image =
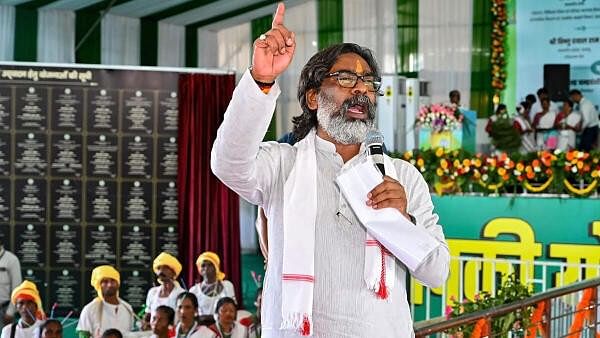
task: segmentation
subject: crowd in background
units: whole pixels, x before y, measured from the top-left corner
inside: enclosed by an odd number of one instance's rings
[[[518,105],[514,116],[507,111],[506,105],[502,104],[498,105],[495,112],[488,120],[486,130],[493,141],[498,139],[502,133],[499,121],[512,118],[512,128],[520,135],[521,143],[519,148],[520,152],[525,153],[542,150],[557,150],[565,151],[576,149],[588,152],[598,148],[598,130],[600,122],[597,109],[591,101],[584,97],[580,91],[576,89],[570,90],[568,98],[564,98],[561,102],[550,101],[550,94],[546,88],[540,88],[537,92],[537,97],[531,93]]]
[[[125,337],[182,338],[259,338],[261,333],[260,316],[262,288],[258,290],[255,305],[257,309],[256,315],[238,308],[233,284],[225,278],[225,274],[220,271],[220,257],[212,252],[204,252],[196,259],[196,266],[203,280],[187,290],[177,281],[183,265],[173,256],[163,251],[153,262],[153,270],[159,285],[151,288],[147,293],[144,316],[139,317],[128,303],[119,296],[120,274],[114,267],[107,265],[98,266],[92,272],[90,283],[98,295],[81,310],[76,330],[79,338],[121,338]],[[49,317],[44,313],[40,294],[35,283],[27,280],[21,282],[19,262],[13,254],[0,247],[0,305],[4,315],[1,338],[63,338],[63,322],[53,318],[53,310]],[[14,313],[19,314],[16,321]]]

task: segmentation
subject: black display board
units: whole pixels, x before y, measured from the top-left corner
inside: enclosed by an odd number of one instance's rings
[[[50,291],[50,304],[57,304],[54,314],[55,316],[62,317],[66,316],[71,310],[78,314],[81,309],[82,301],[81,297],[82,291],[82,286],[80,282],[81,278],[81,271],[73,269],[61,269],[63,270],[50,271],[49,287]]]
[[[7,133],[0,132],[0,176],[10,176],[10,165],[12,149],[11,144],[11,135]],[[1,115],[1,110],[0,113]],[[1,124],[0,127],[1,129]]]
[[[50,240],[51,246],[51,258],[50,263],[52,267],[80,268],[82,261],[82,235],[81,226],[72,224],[65,224],[61,225],[51,225],[50,230],[51,236]]]
[[[24,277],[36,282],[45,304],[59,303],[54,315],[65,315],[72,310],[77,312],[96,295],[89,283],[91,270],[98,265],[109,264],[120,270],[122,282],[120,295],[132,304],[137,313],[144,304],[146,292],[153,282],[152,260],[161,250],[177,254],[178,230],[177,177],[178,87],[178,73],[158,71],[17,65],[0,65],[0,242],[20,258]]]
[[[0,181],[0,222],[5,223],[9,222],[11,218],[10,214],[12,209],[11,188],[11,184],[10,180],[1,178]]]

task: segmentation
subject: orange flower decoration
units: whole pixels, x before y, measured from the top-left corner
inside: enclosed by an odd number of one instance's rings
[[[541,155],[541,160],[543,164],[547,167],[550,167],[553,159],[553,155],[550,153],[546,151],[543,151]]]
[[[570,151],[566,153],[566,158],[568,161],[572,161],[575,157],[575,152],[577,151]]]
[[[445,159],[441,159],[440,161],[440,165],[442,169],[447,169],[448,167],[448,161]]]

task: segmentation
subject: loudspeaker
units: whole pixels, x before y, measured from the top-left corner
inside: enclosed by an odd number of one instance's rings
[[[548,89],[551,101],[562,101],[568,98],[569,89],[570,83],[570,64],[544,64],[544,87]]]

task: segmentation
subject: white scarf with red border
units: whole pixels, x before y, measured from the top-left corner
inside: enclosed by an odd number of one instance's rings
[[[302,336],[311,336],[313,332],[312,310],[313,304],[313,291],[315,279],[314,270],[314,257],[315,227],[317,211],[317,165],[315,145],[316,132],[314,128],[306,137],[296,144],[297,150],[295,163],[284,185],[284,197],[283,220],[284,231],[282,281],[282,320],[281,329],[298,331]],[[364,276],[366,287],[374,292],[374,296],[386,300],[394,284],[395,266],[395,259],[381,244],[367,233],[365,240],[365,257]],[[389,157],[385,156],[385,168],[386,174],[397,180],[397,176],[395,168]]]

